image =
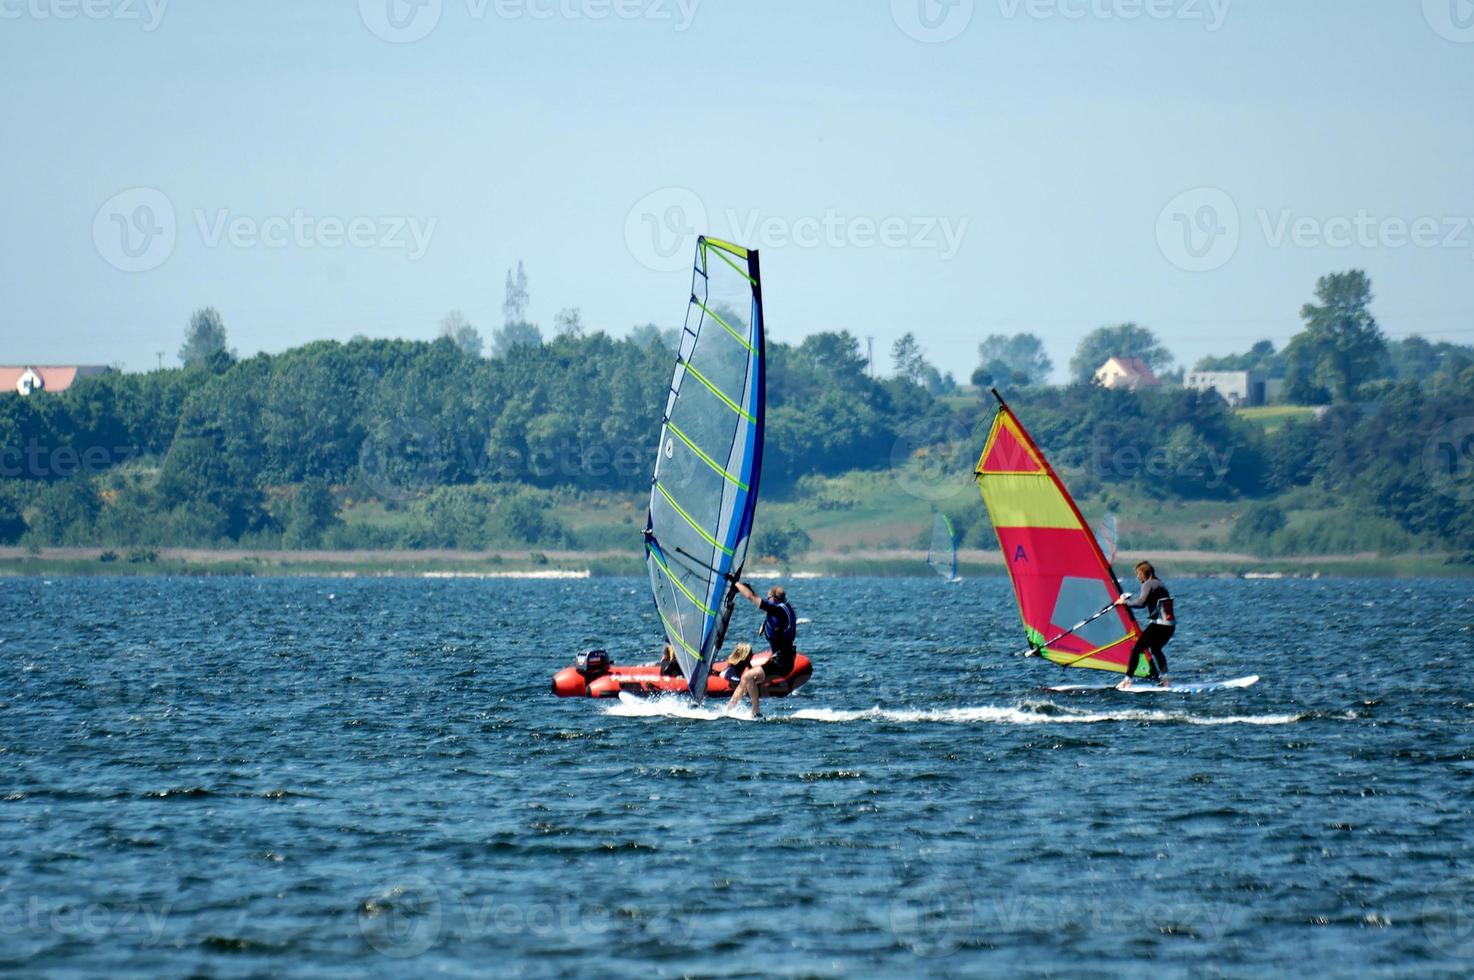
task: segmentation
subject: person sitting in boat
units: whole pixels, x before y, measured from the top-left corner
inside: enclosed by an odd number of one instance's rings
[[[673,648],[670,643],[664,645],[659,665],[661,677],[682,677],[681,669]]]
[[[727,659],[727,665],[721,676],[735,687],[740,681],[743,675],[751,666],[751,661],[753,657],[753,649],[752,644],[744,642],[736,645]]]
[[[745,695],[751,701],[754,717],[759,715],[760,685],[785,678],[794,670],[796,654],[797,616],[782,587],[776,585],[769,589],[765,598],[760,598],[748,584],[739,582],[735,590],[767,614],[761,633],[769,642],[770,654],[765,663],[745,668],[728,704],[729,709],[735,707]]]
[[[1149,561],[1141,561],[1135,567],[1138,580],[1141,584],[1140,591],[1134,596],[1128,593],[1121,595],[1116,604],[1134,608],[1145,608],[1150,621],[1133,646],[1127,668],[1127,676],[1117,687],[1122,690],[1130,689],[1143,652],[1147,653],[1150,679],[1165,687],[1169,686],[1168,667],[1163,648],[1173,637],[1176,625],[1172,600],[1166,587],[1156,576],[1155,568]]]

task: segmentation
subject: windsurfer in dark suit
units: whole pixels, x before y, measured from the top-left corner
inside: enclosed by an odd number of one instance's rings
[[[660,675],[664,677],[681,677],[681,670],[672,645],[668,643],[664,646],[659,664],[660,668]]]
[[[761,633],[769,642],[771,656],[761,665],[749,666],[744,670],[728,704],[728,709],[734,708],[745,695],[750,699],[755,717],[759,714],[760,684],[781,680],[793,672],[797,655],[796,646],[797,617],[781,586],[772,586],[764,598],[760,598],[748,584],[739,582],[735,590],[767,614]]]
[[[1142,587],[1136,595],[1122,594],[1115,604],[1147,610],[1150,621],[1133,646],[1127,668],[1126,677],[1117,687],[1122,690],[1130,689],[1142,654],[1147,653],[1150,679],[1165,687],[1169,687],[1168,668],[1163,648],[1175,633],[1176,622],[1171,597],[1166,587],[1156,576],[1154,567],[1148,560],[1136,564],[1136,575]]]

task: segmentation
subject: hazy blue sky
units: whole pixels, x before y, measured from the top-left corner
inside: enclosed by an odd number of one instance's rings
[[[1290,335],[1318,274],[1359,265],[1372,274],[1383,328],[1474,343],[1474,6],[1467,0],[636,0],[266,0],[248,4],[128,0],[0,0],[0,362],[120,362],[132,369],[173,362],[191,309],[216,305],[242,354],[355,335],[431,338],[444,312],[459,307],[487,334],[500,322],[506,268],[525,260],[535,320],[548,329],[559,308],[581,306],[587,324],[619,334],[638,322],[676,323],[684,309],[685,232],[701,229],[763,248],[771,337],[789,342],[827,328],[876,336],[877,353],[911,329],[939,365],[965,376],[976,363],[976,342],[989,331],[1038,331],[1060,369],[1085,330],[1129,318],[1155,329],[1183,361]]]

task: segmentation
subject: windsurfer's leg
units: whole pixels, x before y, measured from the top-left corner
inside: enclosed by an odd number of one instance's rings
[[[759,699],[757,687],[763,675],[762,669],[750,667],[742,674],[727,705],[728,710],[735,708],[745,696],[753,703],[754,713],[756,713]]]
[[[1153,648],[1154,668],[1158,681],[1164,686],[1168,686],[1168,665],[1164,650],[1165,646],[1171,639],[1175,630],[1172,626],[1159,629]]]
[[[748,696],[751,702],[754,716],[758,715],[760,707],[760,685],[766,675],[762,667],[751,667],[743,674],[743,683],[748,691]]]
[[[1137,672],[1143,653],[1148,652],[1149,633],[1143,632],[1138,638],[1134,644],[1127,664],[1126,677],[1121,686],[1129,687]]]
[[[746,694],[748,686],[745,673],[734,685],[732,694],[727,705],[729,711],[737,706]]]

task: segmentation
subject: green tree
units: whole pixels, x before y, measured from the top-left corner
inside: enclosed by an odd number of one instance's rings
[[[542,345],[543,341],[540,329],[534,324],[524,321],[513,321],[493,332],[492,341],[492,355],[496,358],[505,357],[518,347],[537,347]]]
[[[494,509],[492,515],[501,539],[506,542],[542,546],[556,546],[566,542],[567,534],[551,513],[547,499],[542,495],[524,491],[519,491],[503,495]]]
[[[27,522],[33,535],[44,543],[52,545],[74,545],[83,543],[90,538],[93,526],[101,509],[101,501],[95,484],[84,476],[53,483],[37,494],[31,514]]]
[[[226,329],[218,311],[212,307],[204,307],[192,315],[186,330],[185,340],[177,356],[185,368],[203,367],[217,370],[222,363],[226,365],[235,358],[235,353],[228,348]]]
[[[509,269],[506,276],[504,308],[504,326],[516,323],[525,323],[527,319],[526,312],[529,301],[528,280],[522,263],[519,259],[515,274]]]
[[[1277,351],[1272,340],[1261,340],[1253,345],[1247,353],[1202,357],[1195,366],[1193,370],[1203,372],[1244,371],[1255,371],[1274,378],[1282,378],[1285,374],[1285,365],[1283,355]]]
[[[824,332],[812,334],[803,340],[798,349],[799,354],[807,359],[816,372],[830,380],[842,384],[848,381],[857,381],[866,377],[867,358],[861,349],[860,341],[846,330],[838,333]]]
[[[11,545],[19,541],[28,529],[20,510],[8,496],[0,495],[0,544]]]
[[[237,540],[248,531],[261,528],[266,522],[260,493],[241,466],[239,460],[219,450],[209,438],[196,436],[176,440],[162,464],[156,488],[164,505],[176,512],[177,526],[189,538],[205,543],[226,539]]]
[[[1287,526],[1287,518],[1279,507],[1269,503],[1257,503],[1248,507],[1235,523],[1230,532],[1230,543],[1237,547],[1242,547],[1257,551],[1266,550],[1271,540]]]
[[[997,384],[1020,386],[1046,383],[1053,369],[1053,363],[1044,350],[1042,341],[1030,332],[1012,335],[993,334],[986,337],[979,346],[980,365],[978,369],[983,375],[973,382],[982,388]]]
[[[440,336],[451,339],[466,356],[479,358],[482,354],[484,343],[479,331],[474,327],[460,310],[453,310],[442,319],[440,326]]]
[[[1097,328],[1081,340],[1069,365],[1070,375],[1075,381],[1088,383],[1104,362],[1114,356],[1139,358],[1155,372],[1166,369],[1174,360],[1173,356],[1150,330],[1131,323]]]
[[[893,370],[896,375],[918,385],[925,386],[930,366],[925,359],[924,352],[913,334],[908,331],[892,345],[892,360]]]
[[[555,335],[559,337],[565,337],[577,340],[585,336],[586,329],[582,319],[581,310],[576,307],[562,309],[555,317],[554,324]]]
[[[781,563],[786,563],[807,553],[813,543],[809,534],[791,520],[780,526],[764,525],[753,537],[753,547],[759,557],[776,560]]]
[[[1351,401],[1360,385],[1378,375],[1387,353],[1385,340],[1369,309],[1373,296],[1370,279],[1360,269],[1321,277],[1316,286],[1317,303],[1306,303],[1300,312],[1307,328],[1292,339],[1286,351],[1290,396],[1293,400],[1306,401],[1327,394],[1337,402]]]
[[[630,335],[630,340],[641,348],[656,346],[673,353],[678,350],[681,332],[679,329],[663,329],[652,323],[637,326],[632,329]]]
[[[309,479],[298,488],[283,534],[283,543],[290,547],[315,547],[320,544],[324,533],[341,522],[338,517],[336,503],[328,485],[320,479]]]

